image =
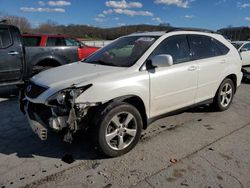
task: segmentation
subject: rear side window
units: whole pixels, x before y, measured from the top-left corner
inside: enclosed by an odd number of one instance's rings
[[[216,48],[220,51],[220,55],[225,55],[229,52],[229,48],[227,47],[223,44],[217,40],[213,38],[211,38],[211,41],[214,48],[215,50]]]
[[[226,46],[215,39],[207,36],[199,35],[189,35],[189,41],[191,49],[191,52],[194,59],[201,59],[219,56],[227,54],[229,50]]]
[[[0,48],[6,48],[12,44],[12,40],[9,30],[5,28],[0,28]]]
[[[156,55],[165,54],[171,55],[175,64],[186,62],[190,60],[190,51],[186,35],[176,35],[178,36],[173,36],[166,39],[157,47],[151,55],[151,57]]]
[[[40,46],[41,38],[42,37],[30,36],[24,36],[23,39],[24,45],[27,46],[32,46],[32,47],[36,46]]]
[[[66,44],[64,38],[60,37],[48,37],[46,46],[66,46]]]

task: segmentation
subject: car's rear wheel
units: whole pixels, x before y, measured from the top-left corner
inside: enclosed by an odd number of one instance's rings
[[[232,80],[227,78],[223,81],[218,90],[214,99],[214,106],[215,106],[217,110],[222,111],[227,110],[230,106],[232,102],[235,92],[235,88],[234,84]]]
[[[114,103],[109,105],[97,115],[100,117],[96,126],[95,136],[97,140],[97,144],[99,148],[105,155],[113,157],[119,156],[124,154],[130,151],[139,141],[142,129],[142,119],[140,114],[137,109],[133,106],[129,104],[125,103],[121,103],[117,104]]]

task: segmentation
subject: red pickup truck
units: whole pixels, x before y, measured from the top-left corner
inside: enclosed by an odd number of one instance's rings
[[[83,43],[80,41],[72,37],[65,35],[57,35],[37,34],[22,34],[23,42],[24,42],[24,46],[29,47],[60,47],[65,46],[69,47],[72,46],[77,46],[78,48],[78,56],[79,60],[80,60],[87,57],[88,56],[99,49],[100,48],[88,46]]]

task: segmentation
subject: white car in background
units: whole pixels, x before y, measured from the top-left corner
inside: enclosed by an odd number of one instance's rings
[[[242,77],[240,56],[236,48],[221,35],[207,31],[197,31],[185,29],[175,29],[165,32],[153,32],[137,33],[122,37],[109,44],[81,62],[70,64],[42,72],[32,78],[25,88],[24,95],[21,101],[21,108],[25,111],[32,129],[42,140],[46,140],[49,127],[57,132],[65,132],[64,140],[72,143],[72,137],[75,132],[81,129],[90,131],[94,142],[103,153],[113,157],[128,153],[139,141],[142,129],[146,129],[148,125],[157,119],[174,111],[206,103],[212,103],[220,111],[227,110],[232,102],[235,93],[241,82]]]
[[[241,55],[242,57],[242,66],[249,66],[250,64],[250,41],[233,41],[232,43],[237,49]]]

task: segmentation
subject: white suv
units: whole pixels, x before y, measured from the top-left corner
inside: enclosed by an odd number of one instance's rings
[[[235,41],[231,43],[238,49],[238,50],[241,55],[242,59],[242,66],[250,66],[250,41]]]
[[[132,34],[118,39],[81,62],[70,64],[45,71],[33,77],[25,89],[21,107],[26,113],[30,124],[35,133],[44,141],[47,137],[47,126],[56,131],[65,131],[64,141],[72,142],[72,134],[81,129],[88,130],[97,145],[103,153],[109,156],[119,156],[131,150],[139,140],[142,129],[146,129],[149,124],[158,118],[173,111],[200,104],[211,103],[220,111],[228,109],[232,101],[237,88],[240,84],[242,77],[240,56],[237,50],[222,36],[213,32],[188,30],[173,30],[168,32],[149,32]]]

